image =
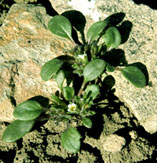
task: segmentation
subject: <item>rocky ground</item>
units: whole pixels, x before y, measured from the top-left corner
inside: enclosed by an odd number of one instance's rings
[[[0,3],[0,25],[5,21],[4,26],[0,32],[1,36],[5,36],[6,33],[11,32],[4,40],[0,40],[1,53],[0,58],[1,56],[0,69],[1,67],[0,90],[1,95],[0,102],[0,163],[51,163],[67,162],[74,163],[76,162],[81,163],[124,163],[157,162],[157,146],[156,133],[154,127],[149,131],[154,133],[152,134],[146,132],[151,124],[143,125],[139,119],[139,114],[142,113],[128,107],[135,104],[130,100],[129,106],[127,102],[127,98],[116,97],[113,93],[109,94],[109,105],[98,108],[96,116],[93,117],[93,122],[94,126],[91,129],[85,130],[81,127],[78,128],[82,136],[82,143],[80,152],[76,154],[67,153],[62,147],[60,141],[61,132],[65,129],[65,123],[55,124],[52,120],[45,122],[36,124],[33,130],[20,140],[14,143],[6,143],[2,141],[1,136],[6,127],[12,119],[13,104],[8,97],[14,97],[17,103],[36,95],[45,95],[54,90],[48,88],[54,86],[52,83],[43,84],[39,76],[40,68],[43,63],[51,58],[62,54],[61,48],[62,49],[71,47],[70,43],[66,43],[55,38],[48,33],[45,27],[50,17],[47,4],[41,0],[18,0],[12,1],[2,0]],[[125,48],[131,47],[127,52],[131,55],[132,53],[136,54],[139,49],[138,45],[130,40],[129,43]],[[59,13],[61,11],[57,7],[61,5],[62,2],[56,1],[54,7]],[[147,42],[151,41],[147,37],[147,32],[151,38],[153,34],[148,31],[145,31]],[[144,93],[148,91],[152,92],[151,88],[145,88]],[[19,3],[18,4],[9,11],[10,7],[15,3]],[[38,2],[42,3],[43,6],[37,7]],[[123,90],[118,93],[115,95],[119,95],[123,94]],[[149,113],[147,107],[144,116]],[[140,96],[140,89],[135,97]],[[141,37],[142,33],[141,33],[136,37]],[[32,5],[25,5],[29,2]],[[44,53],[45,58],[41,56]],[[133,55],[133,59],[137,57]],[[54,9],[53,14],[56,13]],[[11,31],[15,29],[14,33]],[[124,87],[125,90],[129,88]],[[151,53],[150,49],[147,50]],[[140,46],[142,47],[142,42]],[[131,95],[129,95],[129,100]],[[139,107],[139,105],[134,105]]]

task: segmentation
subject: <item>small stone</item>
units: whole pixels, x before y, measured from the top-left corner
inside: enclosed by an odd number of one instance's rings
[[[106,151],[116,153],[114,152],[119,152],[125,144],[126,142],[124,138],[115,134],[112,134],[106,137],[104,142],[103,145],[103,149]]]

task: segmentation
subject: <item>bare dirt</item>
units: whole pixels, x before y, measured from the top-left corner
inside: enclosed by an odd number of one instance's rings
[[[94,124],[92,128],[87,130],[83,127],[77,127],[82,136],[82,141],[80,153],[74,154],[67,153],[61,145],[60,138],[62,132],[66,128],[66,124],[64,123],[55,124],[55,122],[51,120],[43,122],[37,123],[33,130],[25,136],[20,140],[14,143],[5,143],[0,138],[0,163],[8,163],[12,162],[17,163],[52,163],[65,162],[92,163],[96,162],[97,163],[123,163],[148,162],[157,160],[156,153],[157,152],[155,135],[151,135],[145,132],[143,128],[139,125],[135,117],[129,111],[116,97],[112,96],[110,99],[109,106],[106,107],[102,105],[101,107],[97,108],[97,114],[92,119]],[[0,137],[8,124],[1,121],[0,128]]]
[[[8,123],[4,122],[0,122],[0,163],[57,163],[61,162],[80,163],[104,163],[124,163],[153,162],[157,162],[157,142],[156,138],[157,134],[148,134],[139,124],[137,120],[129,110],[129,109],[112,94],[109,94],[109,106],[102,105],[98,108],[94,108],[98,113],[92,118],[94,126],[90,129],[86,129],[78,126],[78,130],[79,130],[82,136],[81,142],[82,140],[81,148],[80,152],[76,154],[67,153],[61,145],[60,138],[62,132],[66,128],[66,124],[62,123],[57,124],[51,120],[36,124],[31,132],[26,135],[21,139],[14,143],[7,143],[3,142],[1,138],[2,134],[6,127],[7,127]],[[10,6],[13,2],[9,3],[5,0],[0,3],[1,11],[0,9],[1,15],[0,21],[1,25]]]

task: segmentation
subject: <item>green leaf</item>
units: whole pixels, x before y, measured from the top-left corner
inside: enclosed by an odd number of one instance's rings
[[[31,130],[35,122],[35,120],[27,121],[15,120],[15,121],[8,125],[8,126],[4,132],[2,136],[3,141],[8,142],[14,142],[19,139],[21,138],[27,133]]]
[[[92,122],[90,118],[83,118],[82,121],[83,125],[87,128],[91,128],[92,126]]]
[[[62,102],[59,98],[59,97],[53,94],[51,94],[51,97],[54,102],[58,104],[60,104]]]
[[[80,140],[81,136],[79,132],[78,132],[76,128],[70,128],[66,130],[62,133],[61,138],[61,143],[62,145],[68,152],[73,153],[77,153],[80,149]]]
[[[122,69],[121,70],[122,73],[125,78],[129,81],[135,86],[139,88],[142,88],[146,86],[146,78],[143,72],[138,68],[134,66],[128,66]]]
[[[59,15],[57,15],[53,17],[48,23],[48,27],[50,31],[54,34],[55,34],[64,38],[66,38],[70,40],[74,40],[72,38],[72,27],[70,22],[66,17]]]
[[[108,24],[107,21],[99,21],[95,23],[88,29],[87,34],[87,38],[88,42],[90,42],[98,38],[98,37],[103,31],[107,25]]]
[[[95,59],[91,61],[85,66],[83,73],[85,81],[86,82],[91,81],[95,79],[101,75],[105,68],[106,64],[102,59]]]
[[[56,81],[60,89],[61,88],[62,88],[65,77],[65,74],[63,70],[61,70],[57,73],[56,77]]]
[[[95,84],[91,84],[93,85],[88,85],[86,89],[85,88],[85,93],[88,94],[90,93],[90,98],[91,96],[93,100],[99,95],[100,91],[99,87]]]
[[[120,45],[121,41],[121,37],[120,33],[117,28],[113,27],[109,27],[111,28],[108,28],[103,36],[101,37],[100,42],[103,43],[104,41],[108,49],[111,49],[116,48]]]
[[[74,10],[69,10],[71,11],[66,11],[63,13],[61,14],[64,16],[71,22],[72,26],[74,26],[76,29],[77,30],[81,32],[85,31],[84,30],[85,24],[86,24],[86,20],[84,16],[81,12]]]
[[[20,120],[32,120],[38,117],[43,111],[43,109],[40,104],[36,101],[32,100],[27,100],[29,101],[26,101],[18,105],[15,109],[13,113],[14,117],[15,117]]]
[[[67,104],[65,103],[63,103],[65,102],[60,99],[59,98],[59,97],[53,94],[51,94],[51,97],[53,101],[52,105],[54,106],[52,107],[61,108],[67,109]]]
[[[113,72],[115,69],[115,67],[108,63],[106,63],[106,71],[109,72]]]
[[[67,86],[63,88],[63,94],[65,99],[67,100],[71,100],[74,96],[74,89],[71,87]]]
[[[46,81],[50,79],[55,75],[56,75],[56,74],[62,66],[64,62],[61,60],[57,59],[53,59],[47,62],[42,66],[41,73],[40,72],[41,78],[45,81]]]

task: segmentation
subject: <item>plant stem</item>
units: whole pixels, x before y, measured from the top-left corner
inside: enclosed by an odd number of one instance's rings
[[[83,44],[86,44],[85,35],[84,37],[84,32],[80,32],[81,34],[81,38],[83,42]]]
[[[87,82],[83,81],[81,88],[78,93],[78,97],[79,96],[81,95],[86,83]]]

